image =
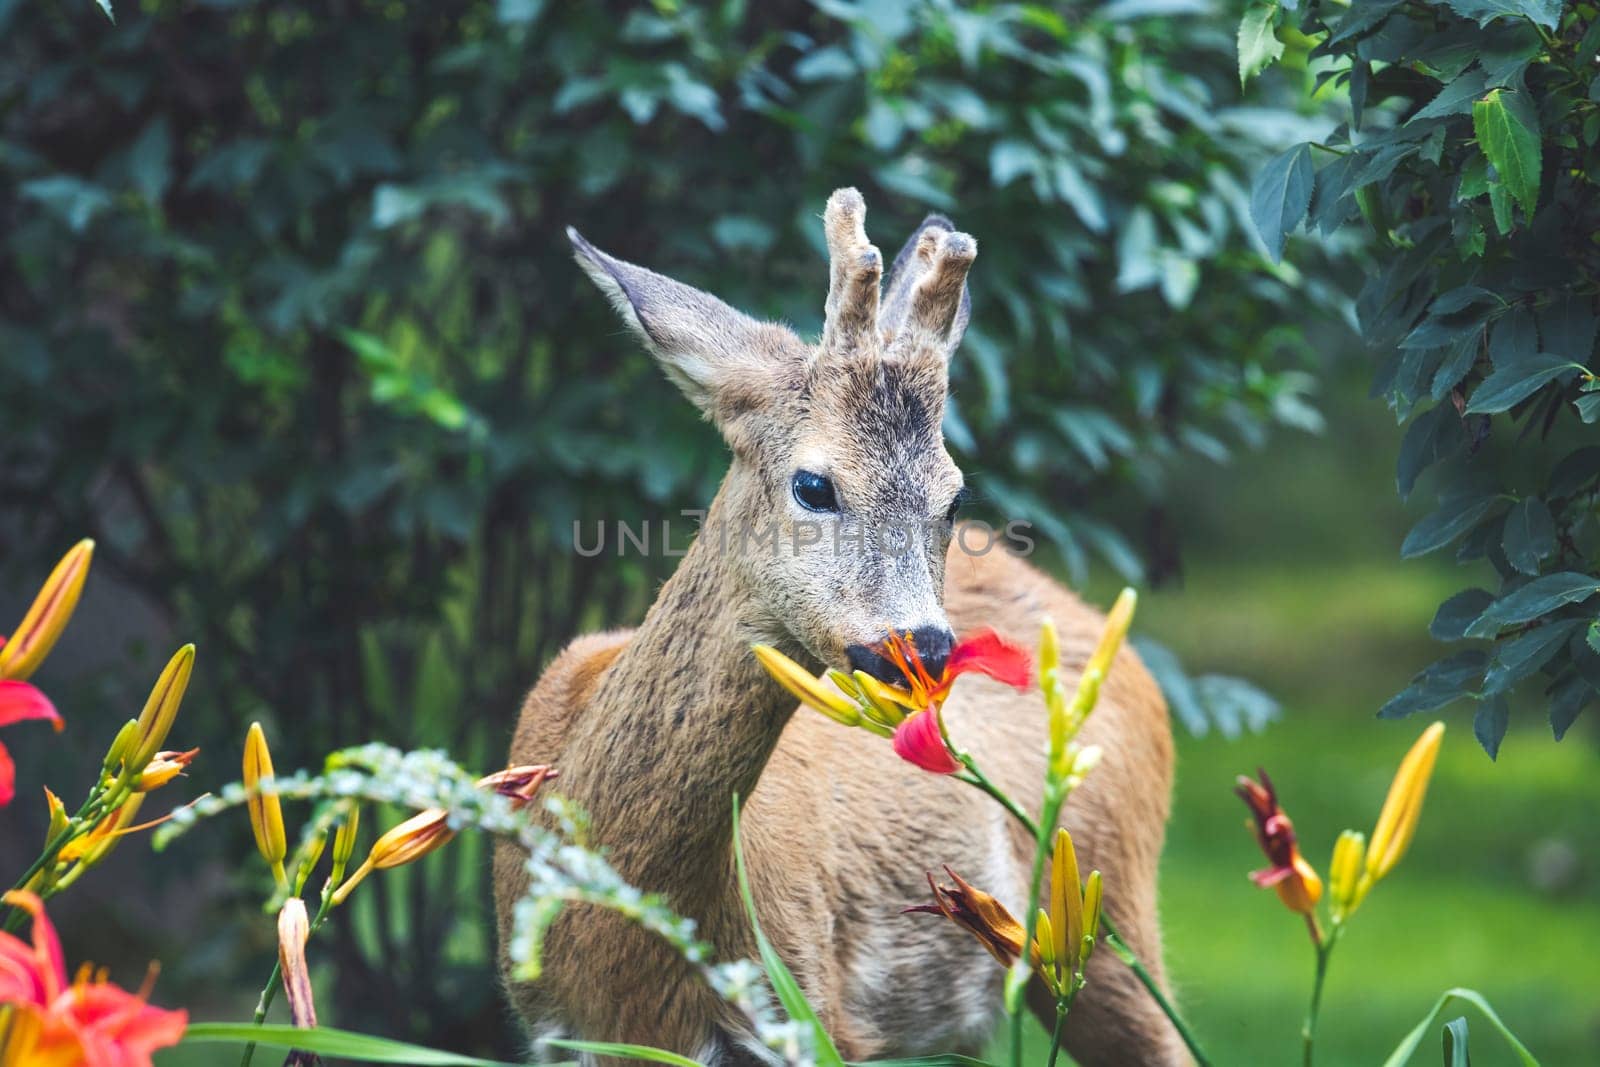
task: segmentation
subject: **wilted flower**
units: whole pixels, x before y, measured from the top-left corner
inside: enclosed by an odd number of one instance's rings
[[[38,895],[13,891],[0,897],[0,901],[26,911],[33,917],[32,945],[0,931],[0,1005],[9,1009],[0,1020],[0,1061],[7,1067],[151,1067],[151,1051],[177,1044],[187,1026],[187,1012],[162,1010],[147,1004],[149,982],[136,995],[117,987],[85,965],[69,985],[59,942]]]
[[[289,1007],[292,1024],[299,1029],[314,1028],[317,1024],[313,992],[305,950],[311,930],[304,901],[295,895],[285,901],[278,918],[279,957],[281,981]],[[317,1057],[302,1050],[293,1050],[285,1061],[286,1067],[306,1067],[321,1062]]]
[[[1086,884],[1080,883],[1076,853],[1069,832],[1058,829],[1054,848],[1050,908],[1039,912],[1030,963],[1055,996],[1069,998],[1083,983],[1083,972],[1097,939],[1101,913],[1102,881],[1099,871],[1091,871]],[[971,885],[948,867],[944,868],[956,886],[941,886],[930,873],[928,879],[935,903],[905,908],[906,913],[940,914],[969,931],[1002,966],[1010,968],[1020,956],[1027,930],[997,898]]]
[[[449,813],[445,809],[431,808],[422,811],[387,831],[375,841],[365,861],[333,894],[332,904],[341,905],[354,888],[374,869],[388,869],[412,863],[449,843],[458,832],[449,825]],[[490,789],[512,800],[514,809],[520,809],[530,802],[539,786],[556,775],[556,771],[547,765],[521,765],[488,775],[475,781],[477,788]]]
[[[143,793],[152,791],[165,785],[182,773],[200,752],[199,747],[182,752],[172,751],[157,752],[136,778],[134,787],[135,791]]]
[[[1282,902],[1293,911],[1309,915],[1322,895],[1322,882],[1314,869],[1300,854],[1291,820],[1278,805],[1274,787],[1264,770],[1259,770],[1260,784],[1243,775],[1238,777],[1236,792],[1246,803],[1254,817],[1253,829],[1259,845],[1271,864],[1269,868],[1251,873],[1250,878],[1260,887],[1275,887]]]
[[[243,760],[243,783],[247,791],[247,806],[253,834],[260,853],[271,867],[275,878],[281,885],[287,882],[284,865],[288,849],[280,799],[275,792],[263,792],[259,787],[261,779],[274,779],[272,760],[260,722],[253,722],[248,730]]]

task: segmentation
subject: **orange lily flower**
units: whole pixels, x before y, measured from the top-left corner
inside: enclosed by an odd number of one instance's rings
[[[879,651],[900,670],[908,685],[904,690],[885,686],[889,695],[914,711],[896,727],[893,738],[894,750],[904,759],[933,773],[951,774],[963,769],[950,743],[942,719],[942,707],[957,677],[967,673],[980,673],[1022,690],[1031,684],[1032,664],[1027,651],[1003,639],[993,629],[983,629],[956,642],[938,679],[933,678],[918,653],[911,635],[890,634]]]
[[[7,933],[0,933],[0,1004],[11,1009],[8,1027],[0,1038],[0,1067],[152,1067],[151,1051],[176,1044],[187,1027],[187,1011],[158,1009],[147,1002],[154,969],[139,993],[128,993],[85,965],[69,984],[59,941],[38,896],[27,892],[10,892],[0,898],[3,902],[28,911],[33,919],[32,945]]]
[[[181,775],[200,752],[199,747],[184,752],[170,751],[157,752],[139,775],[135,789],[139,793],[150,792],[167,784],[174,778]]]
[[[0,681],[0,727],[22,721],[43,719],[50,722],[58,732],[63,728],[62,720],[51,702],[39,689],[27,682],[6,679]],[[0,807],[10,803],[15,793],[15,764],[5,746],[0,744]]]
[[[1279,806],[1273,785],[1264,770],[1258,769],[1260,784],[1243,775],[1238,777],[1236,792],[1250,809],[1255,821],[1253,829],[1260,847],[1273,866],[1250,874],[1250,878],[1259,887],[1274,887],[1285,906],[1298,913],[1310,915],[1322,894],[1323,884],[1316,871],[1300,854],[1292,822]]]

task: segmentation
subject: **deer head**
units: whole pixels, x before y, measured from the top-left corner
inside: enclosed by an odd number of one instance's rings
[[[963,333],[971,310],[965,282],[977,244],[939,215],[927,218],[900,251],[882,287],[883,258],[865,235],[865,203],[854,188],[832,194],[823,217],[831,271],[822,338],[811,346],[783,325],[755,321],[706,293],[605,254],[569,229],[579,263],[688,398],[719,428],[734,457],[712,514],[717,529],[702,530],[699,539],[715,538],[734,582],[750,639],[801,648],[823,664],[866,670],[889,681],[899,676],[873,650],[888,630],[912,633],[919,653],[937,674],[952,644],[942,601],[945,556],[955,512],[964,493],[962,476],[945,449],[941,429],[950,357]]]

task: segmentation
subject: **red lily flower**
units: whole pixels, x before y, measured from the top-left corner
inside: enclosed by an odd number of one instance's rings
[[[0,900],[29,912],[33,918],[32,946],[7,933],[0,933],[0,1004],[11,1008],[9,1028],[0,1046],[0,1067],[152,1067],[151,1051],[177,1044],[187,1026],[187,1012],[162,1010],[147,1003],[148,985],[135,995],[114,985],[85,965],[69,985],[59,941],[39,898],[30,892],[9,892]]]
[[[1300,855],[1292,822],[1278,804],[1274,787],[1264,770],[1258,769],[1260,784],[1243,775],[1238,777],[1236,792],[1246,803],[1255,819],[1254,831],[1259,845],[1273,866],[1250,874],[1251,879],[1259,888],[1275,887],[1283,903],[1292,910],[1304,914],[1311,912],[1322,895],[1322,882],[1315,869]]]
[[[953,774],[963,767],[950,747],[941,717],[942,707],[955,681],[962,674],[979,673],[1021,690],[1031,685],[1032,665],[1028,651],[1001,638],[994,630],[985,628],[958,641],[948,657],[940,678],[934,680],[917,651],[911,634],[890,634],[879,651],[897,667],[907,682],[907,689],[890,691],[892,696],[914,712],[896,730],[892,744],[899,756],[932,773]]]
[[[64,726],[58,713],[44,693],[30,683],[13,679],[0,681],[0,726],[6,726],[16,722],[41,719],[51,722],[59,732]],[[0,744],[0,807],[12,801],[15,790],[15,766],[6,748]]]

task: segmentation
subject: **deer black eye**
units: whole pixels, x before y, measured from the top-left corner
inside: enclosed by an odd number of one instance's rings
[[[804,470],[795,472],[792,481],[792,491],[795,499],[802,507],[814,512],[837,512],[839,507],[833,483],[827,476]]]
[[[946,524],[953,524],[962,508],[970,499],[970,490],[964,487],[958,491],[948,510],[945,517]]]

